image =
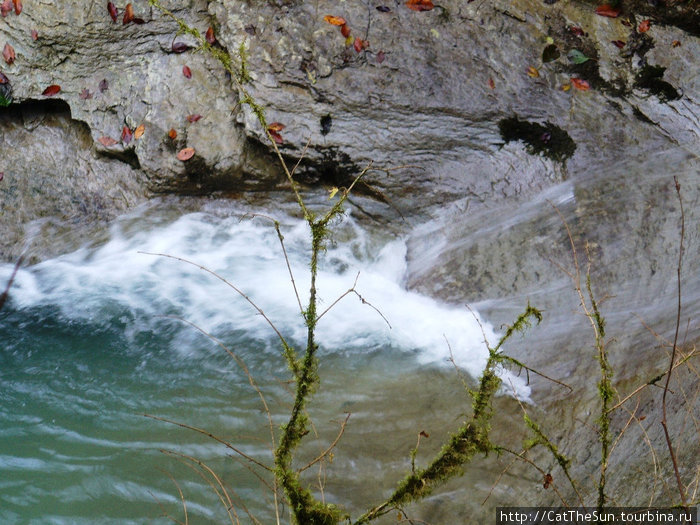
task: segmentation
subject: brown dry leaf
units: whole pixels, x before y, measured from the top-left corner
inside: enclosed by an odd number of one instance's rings
[[[134,139],[138,139],[142,137],[145,131],[145,125],[141,123],[135,130],[133,135]]]
[[[48,97],[53,96],[59,93],[61,90],[60,86],[55,84],[47,87],[42,93],[43,96],[47,96]]]
[[[114,4],[110,1],[107,5],[107,8],[110,16],[114,23],[115,22],[116,22],[118,17],[118,13],[117,9]]]
[[[117,144],[118,142],[112,138],[108,136],[103,136],[98,139],[100,143],[106,147],[109,147]]]
[[[20,15],[23,9],[22,2],[21,0],[13,0],[14,7],[16,15]]]
[[[540,75],[538,69],[532,66],[529,66],[527,70],[527,74],[532,78],[536,78],[540,77]]]
[[[679,47],[681,46],[681,42],[678,40],[673,40],[672,45],[673,48]]]
[[[608,4],[604,4],[596,7],[595,13],[601,16],[607,17],[614,18],[618,17],[621,13],[621,9],[617,7],[614,7]]]
[[[202,117],[202,115],[198,114],[191,114],[186,117],[186,120],[191,123],[193,123],[199,121]]]
[[[177,153],[177,159],[184,162],[190,159],[194,156],[195,152],[195,149],[191,147],[186,147],[188,148],[184,148]]]
[[[343,24],[340,28],[341,33],[344,38],[348,38],[349,37],[351,33],[351,29],[350,28],[347,24]]]
[[[183,42],[175,42],[172,44],[172,48],[173,52],[178,53],[183,53],[189,49],[190,47],[189,45]]]
[[[324,15],[324,20],[328,23],[332,25],[338,26],[342,26],[346,24],[346,20],[343,18],[338,16],[330,15],[326,15],[325,17]]]
[[[547,473],[544,477],[543,482],[543,487],[544,489],[548,489],[552,483],[553,482],[553,478],[551,474]]]
[[[213,45],[217,42],[214,32],[213,28],[210,26],[207,30],[205,34],[205,38],[207,42],[211,45]]]
[[[488,82],[488,87],[493,90],[494,88],[495,90],[495,83],[493,79],[494,78],[489,77]]]
[[[419,12],[432,10],[435,6],[431,0],[407,0],[406,4],[408,8]]]
[[[168,137],[173,140],[177,138],[177,133],[175,129],[171,128],[168,133]]]
[[[123,20],[123,25],[128,24],[128,23],[133,21],[134,20],[134,16],[133,7],[131,3],[128,3],[126,6],[124,15]]]
[[[267,129],[272,133],[273,132],[279,132],[285,128],[285,125],[281,123],[277,122],[272,122],[274,123],[269,124]]]
[[[3,49],[3,57],[8,65],[10,65],[14,62],[16,57],[15,52],[12,46],[8,43],[6,43]]]

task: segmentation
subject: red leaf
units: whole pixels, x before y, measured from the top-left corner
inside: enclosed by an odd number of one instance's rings
[[[595,13],[601,16],[607,17],[614,18],[618,17],[621,13],[621,9],[617,7],[614,7],[608,4],[604,4],[596,7]]]
[[[615,40],[610,42],[620,49],[624,48],[625,44],[625,42],[620,40]]]
[[[133,135],[132,131],[131,130],[128,126],[123,126],[122,134],[121,135],[121,139],[124,144],[128,144],[132,141]]]
[[[489,77],[488,82],[488,87],[493,90],[494,88],[495,90],[495,83],[493,79],[494,78]]]
[[[356,37],[354,41],[353,46],[356,52],[360,53],[362,50],[362,39],[361,39],[358,37]]]
[[[105,79],[103,79],[99,84],[98,86],[101,93],[103,93],[108,90],[109,86],[108,85],[108,81]]]
[[[269,132],[274,141],[278,144],[282,144],[284,141],[282,137],[278,132],[271,130],[268,129]]]
[[[191,123],[193,123],[199,121],[202,117],[202,115],[198,114],[191,114],[186,117],[186,120]]]
[[[274,123],[269,124],[267,130],[271,133],[277,133],[285,128],[285,125],[281,123],[277,122],[272,122]]]
[[[190,68],[186,65],[182,68],[183,75],[188,79],[189,79],[192,77],[192,73]]]
[[[81,92],[79,96],[82,100],[91,99],[93,95],[90,92],[87,88],[84,88]]]
[[[172,128],[171,128],[168,133],[169,138],[173,140],[176,139],[177,135],[177,131]]]
[[[213,28],[210,26],[207,30],[205,34],[205,38],[207,42],[211,45],[213,45],[217,42],[214,32]]]
[[[585,33],[582,28],[575,26],[568,26],[569,31],[575,35],[578,36],[583,36],[586,34]]]
[[[190,46],[182,42],[175,42],[172,44],[172,48],[173,52],[178,53],[182,53],[186,51],[190,48]]]
[[[107,3],[107,7],[109,14],[113,21],[114,22],[116,22],[118,17],[118,11],[114,4],[111,1]]]
[[[343,24],[340,28],[341,33],[344,38],[348,38],[349,37],[351,33],[351,29],[350,28],[347,24]]]
[[[106,147],[109,147],[117,144],[118,142],[112,138],[107,136],[103,136],[98,139],[99,142]]]
[[[406,4],[408,8],[419,12],[432,10],[435,6],[431,0],[407,0]]]
[[[43,96],[53,96],[59,93],[61,90],[60,86],[55,84],[47,87],[42,93]]]
[[[38,32],[36,30],[32,30],[31,33],[32,40],[35,41],[38,39]]]
[[[572,77],[571,80],[572,85],[578,89],[582,91],[588,91],[590,88],[590,84],[585,80],[576,77]]]
[[[650,29],[651,25],[651,21],[648,19],[642,21],[639,25],[638,30],[640,33],[644,33],[648,31]]]
[[[342,26],[346,24],[346,20],[344,18],[337,16],[331,15],[327,15],[323,17],[325,21],[332,25],[338,26]]]
[[[5,76],[1,71],[0,73],[0,84],[4,84],[9,83],[9,80],[7,76]]]
[[[13,2],[15,10],[16,15],[20,15],[23,9],[21,0],[13,0]]]
[[[194,148],[190,147],[188,147],[181,150],[177,153],[177,159],[184,162],[190,159],[194,156],[195,152]]]
[[[2,4],[0,6],[0,13],[2,17],[6,17],[8,13],[12,10],[13,6],[11,0],[4,0]]]
[[[128,23],[133,21],[134,19],[133,7],[131,3],[126,4],[125,12],[123,18],[123,25],[128,24]]]
[[[15,57],[15,52],[12,46],[8,43],[6,43],[3,49],[3,56],[7,64],[10,65],[15,61],[16,55]]]

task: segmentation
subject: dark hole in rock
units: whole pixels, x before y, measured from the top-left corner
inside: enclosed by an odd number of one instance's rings
[[[657,96],[660,102],[665,103],[669,101],[679,99],[681,96],[674,86],[662,79],[664,73],[666,68],[661,66],[648,65],[641,68],[641,70],[637,73],[634,84],[635,87],[646,91],[649,93]]]
[[[540,155],[558,162],[562,163],[572,156],[576,148],[576,144],[566,131],[548,121],[543,124],[520,120],[516,116],[500,120],[498,125],[501,136],[505,142],[522,141],[525,145],[527,152],[533,155]]]
[[[321,134],[325,136],[326,135],[330,132],[332,125],[332,119],[330,115],[330,114],[323,116],[320,120]]]

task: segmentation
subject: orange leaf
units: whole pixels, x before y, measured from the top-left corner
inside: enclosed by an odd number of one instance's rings
[[[210,45],[214,45],[216,43],[216,39],[213,28],[210,25],[207,30],[205,34],[205,38],[206,40]]]
[[[651,25],[651,21],[648,19],[642,21],[639,25],[638,30],[640,33],[644,33],[648,31],[650,29]]]
[[[432,10],[435,6],[431,0],[407,0],[406,4],[408,8],[419,12]]]
[[[145,126],[146,125],[142,124],[135,129],[134,134],[134,139],[139,139],[144,134],[145,130]]]
[[[190,147],[186,147],[188,148],[184,148],[178,152],[176,156],[178,160],[182,161],[186,161],[190,159],[194,156],[195,152],[194,148]]]
[[[8,43],[6,43],[3,50],[3,56],[7,64],[10,65],[15,61],[16,55],[15,57],[15,52],[12,46]]]
[[[332,25],[338,26],[342,26],[346,24],[346,20],[343,18],[338,16],[330,15],[326,15],[325,17],[324,15],[324,20],[328,23]]]
[[[57,94],[61,91],[61,89],[59,85],[49,85],[42,93],[42,95],[47,97],[56,95]]]
[[[272,133],[274,132],[278,132],[284,129],[285,125],[281,123],[277,122],[272,122],[274,123],[269,124],[267,130]]]
[[[173,140],[176,139],[177,135],[177,131],[172,128],[171,128],[168,133],[169,138]]]
[[[621,13],[621,9],[617,7],[614,7],[608,4],[604,4],[597,7],[595,11],[596,14],[607,17],[614,18],[618,17]]]
[[[134,20],[134,16],[133,7],[131,3],[128,3],[126,6],[124,15],[123,19],[123,23],[124,25]]]
[[[186,120],[191,123],[193,123],[199,121],[202,117],[202,115],[198,114],[191,114],[186,117]]]
[[[582,91],[588,91],[590,88],[590,84],[585,80],[575,77],[573,77],[569,80],[571,80],[571,84],[576,88]]]
[[[192,77],[192,73],[190,68],[186,65],[182,68],[183,75],[188,79],[189,79]]]
[[[117,9],[114,4],[110,1],[107,5],[107,8],[110,16],[114,23],[115,22],[116,22],[118,17],[118,13]]]
[[[122,134],[121,135],[121,139],[124,144],[128,144],[132,141],[133,135],[133,134],[130,128],[126,126],[123,126]]]
[[[117,144],[117,141],[112,138],[107,136],[103,136],[98,139],[99,142],[106,147],[112,146]]]
[[[681,42],[678,40],[674,40],[672,43],[672,47],[674,48],[679,47],[681,46]]]
[[[363,40],[358,37],[356,37],[354,41],[353,46],[356,52],[359,53],[362,51],[363,47]]]
[[[15,10],[16,15],[20,15],[20,14],[22,11],[22,4],[21,0],[13,0],[13,2]]]
[[[351,29],[350,28],[347,24],[343,24],[340,28],[341,33],[345,39],[349,37],[351,33]]]

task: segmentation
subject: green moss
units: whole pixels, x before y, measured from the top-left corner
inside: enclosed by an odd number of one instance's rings
[[[548,121],[543,124],[521,120],[516,116],[499,120],[498,126],[502,139],[507,143],[513,141],[522,141],[525,145],[527,152],[533,155],[541,155],[552,160],[563,163],[572,156],[576,148],[576,144],[566,131]]]

